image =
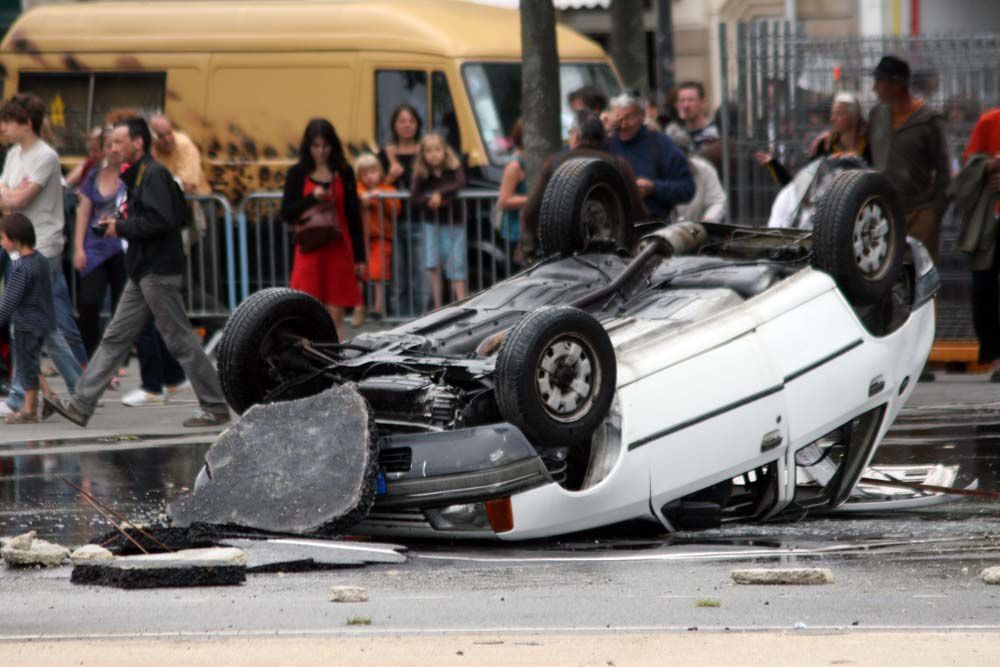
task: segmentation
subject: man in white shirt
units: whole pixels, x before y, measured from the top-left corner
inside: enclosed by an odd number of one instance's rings
[[[0,131],[10,145],[0,177],[0,210],[4,215],[14,212],[22,213],[30,219],[36,232],[36,248],[49,264],[57,327],[45,340],[47,351],[72,392],[82,372],[81,364],[86,363],[86,353],[73,314],[73,308],[61,264],[64,241],[63,230],[65,223],[60,165],[57,152],[38,136],[47,107],[36,95],[18,94],[6,102],[0,109]],[[0,405],[0,414],[19,410],[23,403],[23,389],[15,379],[7,402]]]

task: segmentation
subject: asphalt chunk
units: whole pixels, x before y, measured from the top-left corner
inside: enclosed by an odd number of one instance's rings
[[[738,584],[751,585],[819,585],[833,583],[833,575],[831,570],[827,568],[762,568],[758,569],[745,569],[733,570],[731,574],[733,581]]]

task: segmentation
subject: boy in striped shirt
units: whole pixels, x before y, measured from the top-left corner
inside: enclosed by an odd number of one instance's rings
[[[18,255],[8,275],[0,304],[0,327],[13,323],[15,362],[18,378],[26,391],[22,410],[3,418],[6,424],[37,423],[36,407],[38,400],[41,349],[45,337],[55,326],[53,295],[48,266],[44,257],[35,250],[35,230],[30,220],[24,214],[14,213],[0,219],[0,244],[5,252]]]

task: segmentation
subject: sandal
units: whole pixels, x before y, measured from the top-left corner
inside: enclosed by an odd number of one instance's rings
[[[27,413],[20,411],[6,416],[4,419],[4,423],[9,425],[38,423],[38,417],[34,414]]]

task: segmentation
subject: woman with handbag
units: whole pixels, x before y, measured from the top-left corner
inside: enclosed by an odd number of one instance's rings
[[[299,161],[287,172],[281,206],[282,219],[293,229],[295,248],[289,287],[311,294],[326,306],[335,323],[339,335],[343,340],[344,310],[363,303],[357,279],[365,274],[365,248],[355,176],[344,155],[342,145],[332,124],[327,119],[313,119],[307,124],[299,150]]]

